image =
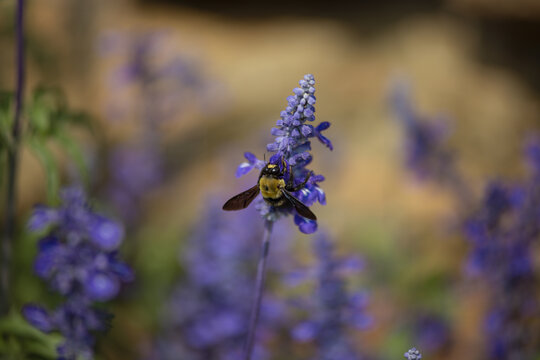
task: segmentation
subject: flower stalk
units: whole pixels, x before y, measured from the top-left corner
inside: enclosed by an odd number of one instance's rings
[[[21,130],[21,115],[22,111],[25,80],[25,62],[24,39],[23,27],[24,17],[24,0],[18,0],[15,14],[16,50],[16,79],[15,108],[12,132],[13,141],[12,146],[7,149],[8,157],[6,207],[5,214],[4,233],[1,246],[0,255],[0,315],[6,314],[10,305],[9,298],[10,276],[11,256],[13,239],[15,234],[16,190],[16,178],[18,166],[18,148]]]
[[[253,304],[250,317],[247,337],[244,349],[244,353],[243,360],[250,360],[253,350],[256,329],[259,317],[263,293],[267,258],[269,253],[270,239],[273,225],[273,221],[267,220],[265,223],[265,231],[264,231],[260,257],[257,270],[255,293]]]

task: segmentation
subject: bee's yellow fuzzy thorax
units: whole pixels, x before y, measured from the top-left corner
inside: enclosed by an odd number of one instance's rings
[[[262,176],[259,183],[260,190],[263,197],[264,198],[278,199],[282,196],[281,189],[285,187],[285,180],[267,176]]]

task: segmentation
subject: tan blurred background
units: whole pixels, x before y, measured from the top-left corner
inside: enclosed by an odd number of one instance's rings
[[[455,208],[448,195],[432,184],[420,186],[403,167],[403,137],[388,104],[389,89],[399,79],[407,79],[413,87],[412,95],[421,114],[447,116],[452,127],[451,145],[459,154],[458,164],[478,192],[487,177],[518,177],[525,172],[520,159],[523,138],[540,127],[540,46],[540,2],[534,0],[502,1],[479,0],[346,2],[336,1],[254,3],[245,1],[220,2],[174,1],[28,0],[27,33],[29,37],[29,89],[41,83],[63,87],[71,105],[92,115],[100,134],[98,140],[81,134],[90,159],[100,166],[99,145],[120,143],[138,131],[136,98],[112,88],[109,80],[116,65],[124,61],[124,55],[104,50],[108,38],[158,32],[166,34],[161,50],[165,54],[181,54],[198,65],[202,75],[211,80],[210,97],[203,102],[191,93],[180,116],[164,124],[155,124],[167,157],[166,164],[175,170],[163,185],[144,195],[144,224],[135,253],[150,253],[157,259],[173,262],[176,255],[166,251],[178,245],[178,234],[197,218],[205,198],[210,195],[224,199],[255,179],[252,173],[244,180],[236,180],[233,173],[245,150],[262,157],[271,129],[286,104],[286,98],[304,74],[313,73],[317,82],[316,119],[333,123],[326,135],[335,143],[333,153],[315,143],[313,170],[326,176],[323,186],[327,193],[328,206],[315,206],[321,225],[336,237],[340,251],[359,250],[371,260],[366,282],[373,290],[372,312],[379,318],[377,328],[361,336],[371,352],[383,351],[392,333],[402,321],[402,303],[424,303],[406,290],[435,273],[451,280],[459,279],[466,243],[449,235]],[[470,295],[466,286],[443,301],[435,295],[425,301],[426,307],[450,312],[455,318],[457,340],[439,358],[462,359],[479,347],[481,296]],[[24,153],[19,187],[20,213],[27,214],[32,203],[45,198],[42,170],[30,154]],[[9,33],[13,1],[1,1],[0,7],[2,34],[0,41],[0,87],[10,89],[13,82],[13,58]],[[124,101],[133,112],[117,121],[108,113],[109,105]],[[118,326],[136,339],[141,339],[144,326],[133,321],[132,327]],[[146,235],[158,228],[169,235],[155,241]],[[162,270],[157,266],[148,271],[150,276]],[[297,246],[305,247],[305,237],[300,237]]]

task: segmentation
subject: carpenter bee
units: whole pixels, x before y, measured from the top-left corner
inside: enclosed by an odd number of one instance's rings
[[[281,168],[275,164],[267,164],[261,171],[256,185],[249,189],[229,199],[223,206],[223,210],[231,211],[232,210],[240,210],[246,208],[255,198],[260,192],[266,202],[275,207],[286,206],[293,206],[300,215],[311,220],[316,220],[315,214],[305,205],[290,193],[301,189],[306,185],[311,175],[311,171],[300,185],[294,186],[292,172],[289,170],[289,178],[286,184],[284,178],[285,165]]]

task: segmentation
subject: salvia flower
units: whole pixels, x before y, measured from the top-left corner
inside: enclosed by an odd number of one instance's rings
[[[406,352],[405,351],[404,357],[409,360],[418,360],[422,359],[422,356],[418,349],[414,348],[410,349]]]
[[[315,81],[313,75],[307,74],[299,83],[300,87],[293,89],[293,94],[287,98],[288,105],[281,113],[280,118],[271,132],[275,139],[272,143],[267,145],[267,150],[274,153],[269,160],[270,163],[276,164],[281,167],[286,166],[284,170],[286,179],[292,176],[295,185],[301,184],[310,173],[311,175],[306,185],[294,194],[305,205],[310,206],[317,202],[326,204],[325,192],[318,186],[325,178],[321,175],[316,175],[310,170],[306,168],[312,160],[311,149],[311,138],[316,138],[331,150],[333,146],[330,140],[323,135],[323,131],[329,128],[330,122],[322,122],[316,126],[311,124],[315,119]],[[261,215],[272,222],[281,216],[290,214],[292,210],[285,207],[274,207],[261,200],[257,205]],[[237,177],[244,175],[254,168],[261,170],[266,164],[251,153],[244,153],[247,161],[241,164],[236,173]],[[318,227],[316,221],[310,220],[295,214],[294,222],[303,233],[314,233]]]
[[[253,209],[249,209],[237,215],[225,216],[216,204],[212,203],[190,237],[186,248],[182,251],[181,262],[185,267],[185,277],[181,279],[167,302],[163,312],[163,329],[153,349],[153,358],[161,360],[177,359],[196,360],[235,360],[241,357],[242,346],[245,340],[253,290],[252,278],[255,268],[255,260],[259,251],[257,240],[263,230],[262,224],[256,220],[259,214]],[[266,359],[268,354],[262,345],[271,338],[286,317],[285,303],[268,293],[262,304],[261,315],[261,325],[258,330],[258,340],[254,353],[254,359]],[[271,255],[278,257],[287,255],[278,251]]]
[[[315,360],[331,360],[336,359],[351,360],[360,359],[361,357],[348,338],[348,329],[366,329],[371,325],[372,319],[365,311],[368,301],[367,292],[361,291],[350,293],[347,289],[346,275],[356,273],[362,268],[362,261],[354,257],[338,257],[333,254],[333,244],[324,236],[319,236],[314,242],[314,249],[317,259],[317,265],[304,271],[304,280],[316,280],[316,287],[315,294],[307,298],[294,299],[296,304],[307,313],[307,317],[293,328],[291,334],[294,339],[299,342],[310,342],[315,344],[316,350]],[[298,280],[299,276],[295,273],[294,277]]]
[[[124,234],[123,227],[118,223],[92,211],[87,202],[84,191],[78,187],[65,188],[61,193],[62,205],[57,208],[36,206],[28,223],[29,229],[34,232],[47,232],[38,244],[38,252],[34,264],[34,270],[37,275],[48,283],[49,287],[63,296],[66,302],[52,312],[38,305],[26,305],[23,309],[24,316],[33,325],[44,332],[57,331],[64,335],[65,341],[58,349],[60,359],[92,359],[92,348],[94,344],[94,333],[106,330],[110,316],[101,310],[94,308],[94,303],[111,300],[119,293],[121,283],[132,280],[133,276],[131,269],[118,259],[117,251],[123,239]]]
[[[393,89],[390,101],[396,117],[403,127],[406,134],[406,146],[405,153],[407,166],[420,178],[433,178],[440,179],[446,177],[451,169],[451,165],[452,158],[451,153],[445,145],[448,134],[446,123],[441,119],[429,120],[418,114],[412,103],[410,96],[410,91],[407,85],[402,83]]]
[[[171,40],[165,32],[150,32],[139,34],[113,34],[104,39],[104,45],[125,58],[119,67],[115,68],[110,78],[112,79],[111,90],[114,94],[113,110],[108,112],[111,121],[129,120],[135,122],[133,127],[136,131],[132,138],[112,148],[109,157],[109,172],[110,178],[106,194],[125,221],[135,224],[143,211],[144,196],[153,190],[164,181],[167,174],[167,168],[164,164],[163,137],[160,131],[160,126],[166,123],[182,120],[193,106],[202,112],[219,105],[217,92],[213,91],[214,83],[206,76],[199,60],[191,58],[187,55],[171,50]]]
[[[536,160],[536,148],[540,150],[540,144],[534,142],[527,145],[526,154],[532,166],[532,176],[520,185],[507,185],[499,181],[490,183],[487,187],[483,201],[479,211],[471,216],[465,223],[465,232],[472,245],[467,268],[474,276],[481,276],[490,286],[492,293],[491,302],[485,324],[488,337],[489,355],[490,359],[532,359],[540,349],[540,345],[533,334],[540,324],[536,319],[540,318],[540,305],[537,299],[537,286],[533,251],[534,245],[540,232],[540,179],[537,175]]]
[[[534,251],[540,232],[540,138],[532,137],[527,143],[525,149],[526,159],[532,169],[531,176],[520,184],[510,184],[499,181],[488,181],[481,204],[474,204],[470,191],[455,191],[466,217],[463,221],[463,233],[472,245],[464,266],[468,274],[479,278],[489,286],[490,296],[489,308],[485,321],[488,348],[486,357],[497,360],[514,359],[534,359],[540,351],[540,344],[536,335],[540,326],[540,307],[538,299],[537,273],[534,266]],[[461,190],[467,188],[451,162],[445,162],[449,150],[445,150],[437,136],[421,136],[421,133],[429,134],[432,130],[422,130],[423,126],[418,121],[407,97],[407,92],[401,87],[394,96],[394,105],[399,117],[406,126],[411,144],[409,159],[413,171],[428,174],[432,180],[438,181],[444,185],[457,184]]]

